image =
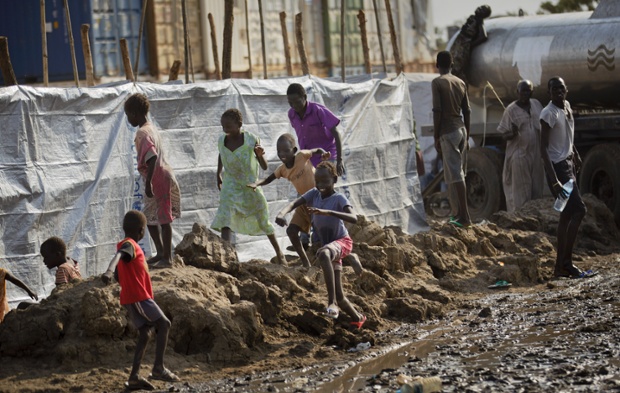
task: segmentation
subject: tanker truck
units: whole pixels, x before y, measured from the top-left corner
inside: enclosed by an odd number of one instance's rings
[[[473,48],[466,73],[469,84],[470,103],[472,108],[470,133],[476,147],[470,149],[466,179],[470,212],[473,218],[486,218],[505,206],[502,188],[503,149],[505,145],[497,129],[504,107],[517,98],[516,87],[519,80],[528,79],[534,83],[534,96],[545,106],[549,101],[547,82],[553,76],[562,76],[568,87],[567,98],[573,108],[575,117],[575,144],[583,160],[578,182],[582,194],[592,193],[606,204],[614,214],[616,223],[620,225],[620,69],[616,67],[616,53],[620,45],[620,1],[602,0],[594,11],[546,15],[492,18],[485,21],[488,40]],[[455,41],[453,36],[448,46]]]

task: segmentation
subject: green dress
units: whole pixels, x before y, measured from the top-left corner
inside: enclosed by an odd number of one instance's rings
[[[274,227],[269,221],[269,213],[266,199],[260,186],[254,191],[246,185],[258,181],[259,163],[254,152],[255,144],[260,140],[250,132],[241,131],[244,137],[244,144],[232,152],[224,146],[225,134],[218,139],[218,148],[223,167],[222,180],[222,187],[220,195],[220,203],[215,217],[211,225],[212,229],[219,231],[226,226],[234,232],[249,235],[270,235],[274,233]]]

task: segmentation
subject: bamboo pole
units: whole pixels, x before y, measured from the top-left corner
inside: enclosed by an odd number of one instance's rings
[[[178,76],[180,68],[181,62],[180,60],[175,60],[172,65],[169,72],[169,81],[178,80]]]
[[[89,38],[89,34],[90,24],[82,24],[81,29],[81,34],[83,53],[84,58],[86,75],[87,85],[88,87],[94,86],[94,77],[92,55],[91,48]]]
[[[287,74],[289,76],[293,76],[293,72],[291,60],[290,47],[288,38],[288,34],[286,24],[286,12],[283,11],[279,13],[280,19],[284,49],[284,53],[285,57]]]
[[[120,44],[122,59],[124,65],[126,77],[127,80],[134,81],[134,76],[130,59],[127,41],[124,37],[120,39]]]
[[[344,46],[345,40],[345,22],[346,4],[346,0],[341,0],[340,31],[340,53],[341,73],[341,77],[343,84],[346,80],[345,73],[346,75],[345,54],[345,50]]]
[[[186,0],[181,0],[182,8],[182,17],[184,36],[184,49],[185,83],[189,85],[189,55],[188,38],[189,40],[188,32],[187,19],[186,4]]]
[[[302,26],[303,20],[302,13],[298,13],[295,17],[295,26],[297,46],[300,57],[302,67],[302,71],[304,75],[309,75],[310,71],[306,54],[303,38],[303,33]]]
[[[248,0],[245,0],[245,14],[246,30],[246,34],[248,53],[248,64],[249,62],[248,77],[250,79],[252,79],[253,75],[252,74],[252,68],[251,47],[250,42],[249,23],[248,2]]]
[[[73,69],[74,79],[77,87],[79,87],[79,78],[75,53],[75,47],[71,24],[70,16],[70,12],[68,2],[68,0],[64,0],[66,23],[68,32],[69,40],[71,55]]]
[[[137,46],[136,59],[134,64],[135,76],[137,82],[139,73],[139,64],[140,56],[143,31],[146,15],[148,0],[142,0],[143,2],[142,7],[141,20],[139,29],[139,33]]]
[[[46,17],[46,13],[45,0],[40,0],[40,19],[41,23],[42,45],[42,51],[43,73],[43,78],[44,86],[47,87],[49,86],[48,55],[47,46],[47,40]]]
[[[393,47],[393,51],[395,64],[396,74],[400,74],[403,70],[398,45],[395,28],[394,24],[393,17],[391,10],[390,0],[385,0],[385,3],[388,20],[389,25],[391,42]]]
[[[359,21],[359,24],[361,35],[362,46],[364,59],[364,66],[366,74],[372,74],[372,69],[370,61],[369,50],[367,35],[366,24],[366,20],[364,11],[360,9],[357,16]]]
[[[5,82],[5,86],[10,86],[18,84],[15,76],[13,68],[11,63],[8,45],[8,38],[0,35],[0,69],[2,73]]]
[[[224,22],[223,39],[223,47],[222,70],[222,79],[231,79],[232,43],[234,16],[233,10],[234,6],[234,0],[225,0]]]
[[[376,0],[372,0],[373,2],[373,7],[375,15],[377,30],[378,39],[380,50],[382,63],[383,67],[383,71],[387,74],[387,69],[384,50],[382,41],[380,23],[379,19],[379,15],[377,7]]]
[[[211,33],[212,49],[215,69],[216,79],[221,80],[222,78],[218,54],[218,49],[216,35],[215,25],[213,15],[209,12],[208,17],[210,25]]]
[[[262,6],[262,0],[258,0],[259,10],[260,23],[261,39],[262,50],[263,72],[263,78],[268,80],[267,76],[267,72],[266,47],[265,41],[264,22]]]

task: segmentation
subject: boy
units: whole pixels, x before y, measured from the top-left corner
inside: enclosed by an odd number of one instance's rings
[[[40,252],[43,258],[44,263],[49,270],[57,267],[55,283],[57,286],[69,283],[73,280],[82,278],[77,261],[74,260],[66,256],[66,245],[63,240],[57,237],[51,237],[43,242],[40,247]]]
[[[143,238],[147,221],[144,214],[135,210],[131,210],[125,216],[123,222],[123,228],[126,237],[117,244],[117,252],[112,259],[107,270],[102,277],[102,281],[107,285],[112,279],[115,269],[117,269],[119,283],[121,287],[120,298],[121,305],[125,307],[134,326],[139,331],[139,335],[131,372],[125,386],[132,391],[140,389],[153,390],[154,386],[145,379],[139,376],[139,369],[149,338],[149,330],[154,326],[157,333],[156,346],[156,357],[150,378],[171,382],[175,382],[180,380],[176,375],[164,367],[163,359],[167,344],[168,335],[171,324],[154,300],[151,282],[145,257],[137,242]]]
[[[26,291],[31,298],[35,300],[39,300],[37,294],[33,292],[30,288],[19,279],[9,273],[6,269],[0,268],[0,323],[3,321],[4,317],[10,310],[6,293],[6,281],[10,282]]]

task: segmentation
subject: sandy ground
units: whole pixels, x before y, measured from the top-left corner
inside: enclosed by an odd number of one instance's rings
[[[516,214],[498,213],[491,221],[462,230],[441,222],[431,222],[431,231],[410,236],[395,228],[383,228],[364,220],[349,230],[366,271],[358,277],[349,266],[344,268],[345,293],[369,319],[361,330],[352,329],[345,314],[335,321],[323,316],[327,298],[319,267],[305,269],[290,255],[288,268],[260,260],[238,263],[234,251],[198,224],[177,248],[177,267],[151,271],[156,300],[172,322],[165,364],[183,379],[179,384],[153,383],[162,391],[396,391],[398,375],[439,375],[446,391],[520,391],[526,385],[529,391],[618,391],[618,351],[619,308],[617,296],[620,237],[610,212],[594,198],[585,198],[589,211],[581,227],[574,262],[583,269],[598,269],[602,274],[589,280],[549,281],[555,255],[553,244],[558,215],[549,208],[550,201],[533,201]],[[131,365],[136,335],[118,301],[118,284],[104,286],[96,276],[58,290],[38,305],[9,313],[0,328],[0,392],[121,392]],[[574,345],[563,344],[561,331],[588,333],[588,340],[575,334]],[[142,369],[142,376],[150,374],[154,345],[151,341]],[[512,287],[499,291],[487,288],[500,279],[512,283]],[[371,348],[360,352],[347,351],[361,343],[370,343]],[[604,350],[604,339],[616,343]],[[595,339],[596,350],[587,345]]]

